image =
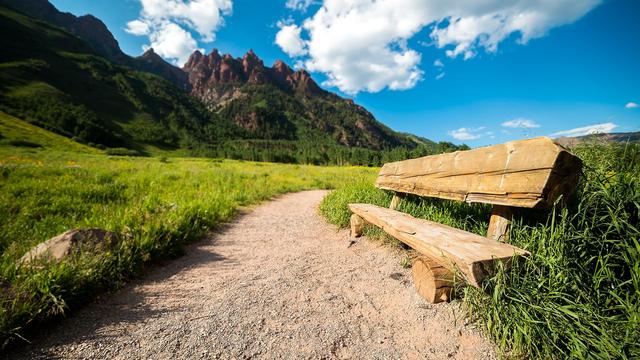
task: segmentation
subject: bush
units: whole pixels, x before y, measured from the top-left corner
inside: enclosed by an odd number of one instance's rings
[[[37,148],[41,148],[42,146],[43,145],[37,143],[25,140],[13,139],[4,139],[0,141],[0,144],[13,146],[20,147]]]
[[[131,149],[123,148],[108,148],[104,151],[107,155],[116,156],[144,156],[139,151]]]

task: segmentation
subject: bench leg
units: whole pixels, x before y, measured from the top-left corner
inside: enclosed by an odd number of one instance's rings
[[[452,272],[441,265],[438,261],[426,256],[420,256],[412,260],[412,276],[417,293],[431,303],[437,303],[450,300],[453,292],[454,284],[454,276]]]
[[[363,230],[365,224],[365,220],[360,216],[356,214],[352,214],[350,220],[351,232],[351,236],[354,237],[358,237],[362,236]]]

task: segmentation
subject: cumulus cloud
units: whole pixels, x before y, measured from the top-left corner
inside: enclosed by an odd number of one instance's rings
[[[139,20],[134,20],[129,22],[128,21],[125,31],[129,33],[137,36],[141,36],[149,34],[150,28],[149,24],[143,21]]]
[[[528,129],[539,128],[540,126],[539,124],[532,120],[527,119],[523,118],[519,118],[507,121],[506,121],[501,124],[504,127],[515,128]]]
[[[198,40],[204,42],[211,42],[215,40],[215,33],[224,23],[223,16],[232,13],[232,0],[139,0],[142,6],[139,18],[128,22],[125,31],[138,36],[147,35],[151,44],[144,47],[151,47],[161,56],[178,65],[184,64],[192,52],[198,49],[198,42],[191,33],[198,35]]]
[[[363,91],[376,92],[385,88],[394,89],[405,89],[413,87],[423,76],[423,72],[419,67],[422,58],[421,54],[407,45],[408,41],[427,27],[432,45],[445,51],[446,55],[453,58],[461,56],[465,59],[473,58],[479,50],[494,52],[498,49],[498,44],[514,33],[519,42],[524,44],[531,39],[545,35],[549,29],[575,21],[599,4],[600,0],[555,0],[507,1],[499,0],[471,1],[457,0],[325,0],[317,12],[303,21],[299,26],[298,40],[304,43],[305,53],[296,52],[300,47],[294,47],[293,53],[281,46],[291,57],[300,57],[307,69],[324,73],[328,78],[326,85],[335,86],[348,93]],[[279,31],[292,31],[284,27]]]
[[[300,39],[301,28],[294,24],[288,25],[283,22],[279,22],[277,26],[281,29],[276,35],[275,43],[282,48],[285,52],[291,56],[298,56],[305,55],[307,51],[306,52],[305,43]]]
[[[439,67],[444,67],[444,63],[439,59],[436,59],[433,64],[434,66]]]
[[[151,33],[149,37],[154,51],[164,57],[171,59],[176,59],[178,64],[184,64],[193,51],[197,50],[204,51],[203,49],[198,49],[196,41],[192,38],[191,34],[176,24],[168,22]]]
[[[317,1],[313,0],[287,0],[286,4],[285,2],[285,7],[289,9],[302,11],[304,12],[312,5]]]
[[[632,109],[640,107],[637,103],[633,102],[628,102],[625,106],[626,109]]]
[[[486,127],[471,128],[467,128],[463,127],[458,129],[449,131],[448,134],[454,138],[454,139],[463,141],[466,140],[475,140],[480,138],[486,135],[493,135],[492,131],[484,133],[482,132]]]
[[[436,80],[438,80],[442,79],[445,75],[447,73],[442,72],[442,73],[437,74],[435,77]]]
[[[581,136],[600,133],[609,133],[613,130],[619,126],[611,122],[606,123],[597,124],[576,128],[557,132],[550,135],[552,137],[560,137],[564,136],[571,137]]]

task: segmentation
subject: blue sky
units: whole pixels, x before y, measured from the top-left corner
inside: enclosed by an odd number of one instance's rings
[[[589,131],[618,132],[640,130],[640,102],[640,2],[632,0],[595,1],[587,7],[586,1],[558,0],[559,7],[548,9],[543,7],[523,9],[506,8],[500,4],[488,9],[456,7],[449,12],[437,13],[432,9],[407,0],[392,9],[360,5],[356,8],[322,10],[321,1],[289,0],[206,0],[220,5],[219,20],[206,18],[202,12],[149,19],[150,8],[160,0],[146,0],[147,16],[141,15],[143,4],[138,0],[52,0],[53,4],[61,10],[80,15],[89,13],[103,19],[127,54],[137,55],[154,39],[148,34],[137,36],[125,31],[128,23],[137,19],[157,27],[171,21],[178,25],[195,47],[210,51],[213,47],[240,57],[251,48],[269,65],[279,58],[310,70],[317,81],[366,107],[382,122],[396,130],[409,132],[438,141],[449,141],[477,146],[542,135],[579,134]],[[162,43],[167,60],[181,62],[166,55],[186,50],[174,38],[174,43]],[[531,13],[539,15],[524,24],[518,20]],[[170,0],[177,4],[189,4],[189,0]],[[282,37],[276,45],[276,36],[280,33]]]

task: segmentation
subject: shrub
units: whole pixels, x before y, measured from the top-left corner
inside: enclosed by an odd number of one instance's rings
[[[139,151],[131,149],[123,148],[108,148],[104,151],[107,155],[116,156],[144,156]]]
[[[37,148],[41,148],[42,146],[43,145],[37,143],[25,140],[13,139],[4,139],[0,141],[0,144],[13,146],[20,147]]]

